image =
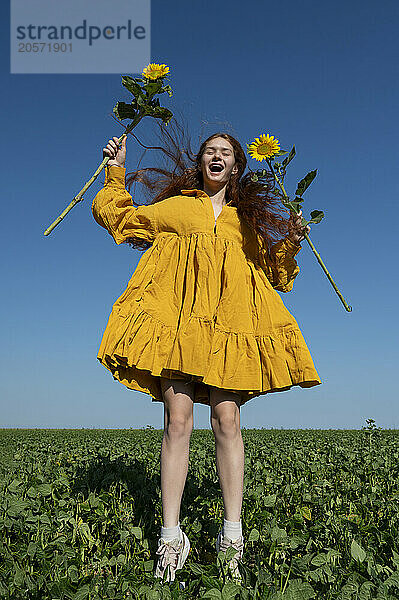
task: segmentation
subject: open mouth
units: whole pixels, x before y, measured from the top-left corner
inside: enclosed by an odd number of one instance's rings
[[[224,169],[224,167],[219,163],[215,163],[210,165],[209,166],[209,170],[213,173],[219,173],[223,171]]]

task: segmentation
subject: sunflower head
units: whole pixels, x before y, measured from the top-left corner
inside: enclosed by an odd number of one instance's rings
[[[169,68],[164,64],[151,63],[145,67],[142,73],[142,76],[148,79],[152,80],[156,80],[160,78],[165,77],[169,72]]]
[[[255,138],[255,140],[248,145],[248,153],[251,157],[256,159],[257,161],[261,161],[271,157],[280,151],[279,141],[272,136],[263,134],[261,134],[259,138]]]

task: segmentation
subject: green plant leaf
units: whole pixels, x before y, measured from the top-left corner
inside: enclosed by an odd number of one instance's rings
[[[232,582],[228,582],[223,586],[222,590],[221,595],[222,600],[235,600],[236,596],[236,594],[240,591],[240,587],[236,584]]]
[[[142,529],[139,527],[132,527],[128,529],[130,530],[130,532],[134,535],[136,539],[141,540],[143,536]]]
[[[117,102],[117,103],[113,109],[113,112],[119,120],[128,119],[126,118],[132,119],[136,116],[136,112],[132,104],[128,104],[124,102]]]
[[[72,582],[78,582],[79,580],[79,572],[77,567],[75,566],[77,565],[72,565],[70,566],[69,566],[67,571],[68,577]]]
[[[311,520],[311,510],[309,507],[303,506],[305,507],[301,507],[300,511],[302,516],[307,520]]]
[[[143,561],[142,565],[144,569],[145,572],[153,572],[154,568],[154,560],[150,559],[152,560]]]
[[[131,77],[127,76],[123,76],[122,79],[122,85],[136,97],[134,98],[136,98],[143,95],[143,90],[141,86]]]
[[[399,570],[398,570],[394,572],[384,581],[384,585],[391,586],[398,588],[399,588]]]
[[[310,600],[316,597],[316,593],[315,592],[309,583],[301,581],[300,579],[295,579],[289,583],[285,596],[287,597],[287,600]]]
[[[260,536],[260,534],[258,530],[254,528],[255,529],[252,529],[248,537],[248,542],[253,542],[258,540]]]
[[[235,548],[231,546],[229,547],[228,547],[225,553],[226,561],[229,562],[232,558],[236,557],[235,556],[239,551]]]
[[[202,595],[202,598],[206,599],[217,600],[222,600],[222,595],[220,591],[216,588],[213,588],[209,590]]]
[[[170,85],[167,85],[163,87],[160,93],[165,92],[167,92],[170,98],[173,94],[173,93],[172,89]]]
[[[311,560],[311,564],[315,566],[319,567],[327,563],[327,558],[326,554],[318,554]]]
[[[28,556],[33,557],[35,554],[38,548],[38,544],[35,543],[31,541],[28,546],[27,551]]]
[[[303,194],[312,182],[316,176],[317,172],[317,168],[316,170],[310,171],[298,184],[295,194],[299,196],[302,196]]]
[[[43,496],[47,496],[51,495],[51,485],[47,483],[45,483],[37,485],[37,491]]]
[[[159,93],[162,88],[162,79],[158,79],[154,81],[150,81],[143,86],[144,89],[148,94],[151,97],[158,93]]]
[[[273,526],[271,532],[271,537],[272,541],[279,541],[283,539],[287,538],[287,533],[285,529],[282,529],[277,526]]]
[[[201,575],[205,572],[203,567],[201,565],[194,563],[190,563],[192,564],[188,565],[188,569],[192,571],[192,573],[196,574],[197,575]]]
[[[316,224],[320,222],[324,217],[324,211],[314,210],[310,212],[311,216],[311,220],[309,220],[309,223],[313,223]]]
[[[29,506],[29,502],[24,500],[15,498],[15,500],[13,496],[13,499],[9,499],[8,502],[9,503],[7,511],[7,515],[11,517],[16,517],[22,513]]]
[[[276,494],[272,494],[272,495],[265,496],[264,499],[263,503],[264,507],[273,507],[275,504],[277,499],[277,495]]]
[[[362,563],[365,559],[366,557],[366,553],[364,549],[357,543],[355,539],[353,539],[351,545],[351,554],[352,558]]]
[[[159,106],[154,108],[153,115],[155,118],[159,118],[163,120],[167,124],[171,119],[173,117],[173,113],[171,111],[164,107]]]
[[[14,479],[8,486],[7,488],[9,492],[17,494],[19,491],[19,487],[23,482],[22,480]]]
[[[90,588],[88,584],[84,584],[75,594],[74,593],[73,600],[83,600],[87,598],[89,596]]]
[[[294,145],[291,150],[288,157],[285,158],[282,162],[282,164],[284,168],[289,164],[296,154],[295,145]]]

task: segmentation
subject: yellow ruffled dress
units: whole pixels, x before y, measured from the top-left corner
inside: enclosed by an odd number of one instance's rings
[[[254,397],[270,392],[288,390],[291,386],[312,387],[321,382],[297,322],[284,305],[277,291],[289,292],[299,271],[295,258],[301,247],[286,239],[278,242],[272,247],[277,257],[277,268],[271,269],[265,258],[258,236],[238,217],[236,208],[228,202],[216,219],[210,197],[200,189],[181,190],[181,194],[150,205],[133,206],[131,196],[125,188],[125,167],[106,167],[104,186],[93,199],[92,210],[95,220],[109,232],[118,245],[133,236],[152,242],[152,246],[143,254],[124,292],[114,303],[96,358],[112,373],[114,378],[129,388],[149,394],[153,401],[163,401],[159,377],[180,378],[195,382],[195,402],[209,405],[209,385],[237,392],[241,395],[241,405]]]

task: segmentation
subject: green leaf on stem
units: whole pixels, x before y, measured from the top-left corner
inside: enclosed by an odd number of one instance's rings
[[[355,539],[353,539],[351,545],[351,550],[350,548],[352,558],[357,561],[362,562],[364,561],[366,557],[366,553],[364,549],[357,543]]]
[[[274,155],[276,157],[284,156],[282,155],[288,154],[288,151],[284,150],[281,150]]]
[[[148,102],[148,101],[143,95],[139,95],[137,98],[137,105],[140,107],[144,107]]]
[[[316,224],[320,222],[324,217],[324,211],[314,210],[310,212],[311,216],[311,220],[308,222]]]
[[[136,116],[136,112],[132,104],[127,104],[124,102],[117,102],[117,103],[113,109],[113,112],[118,119],[120,120],[127,119],[127,118],[132,119]]]
[[[206,599],[217,600],[221,600],[222,598],[221,592],[217,588],[213,588],[208,590],[202,595],[202,598]]]
[[[157,107],[153,107],[153,111],[151,115],[155,118],[159,118],[163,120],[167,124],[171,119],[173,117],[173,113],[166,108],[159,106],[155,106]]]
[[[303,194],[312,182],[316,176],[317,172],[317,168],[316,170],[310,171],[298,184],[297,190],[296,190],[295,194],[299,196],[302,196]]]
[[[162,79],[157,79],[157,80],[146,83],[143,87],[147,92],[151,99],[155,94],[160,93],[162,86]]]
[[[290,152],[288,157],[287,157],[283,160],[282,165],[284,168],[289,164],[296,154],[295,145],[294,145]]]
[[[254,542],[259,540],[260,534],[258,530],[254,528],[253,528],[250,533],[248,537],[248,542]]]
[[[137,82],[136,84],[136,80],[131,77],[127,76],[123,76],[122,79],[122,85],[136,97],[136,98],[143,95],[143,91],[141,87]]]
[[[163,87],[160,93],[167,92],[170,98],[173,94],[173,93],[172,89],[170,85],[167,85]]]

